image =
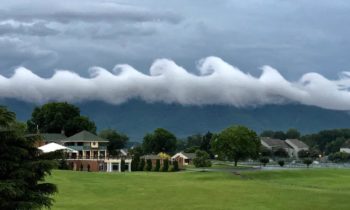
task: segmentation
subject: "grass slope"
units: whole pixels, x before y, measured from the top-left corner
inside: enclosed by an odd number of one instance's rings
[[[312,169],[308,170],[245,172],[240,176],[229,173],[201,172],[157,173],[153,172],[113,173],[95,173],[64,171],[54,171],[52,176],[48,177],[47,181],[58,184],[59,192],[55,197],[55,202],[53,209],[144,209],[206,209],[210,210],[239,209],[269,210],[274,209],[282,210],[295,209],[301,210],[306,209],[318,210],[327,209],[349,209],[350,185],[350,170],[332,169]]]

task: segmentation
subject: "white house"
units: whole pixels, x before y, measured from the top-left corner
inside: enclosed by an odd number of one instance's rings
[[[298,152],[302,150],[309,150],[309,146],[307,145],[303,142],[297,139],[288,139],[284,141],[287,143],[292,149],[293,147],[293,151],[292,156],[299,158],[298,157]]]
[[[279,149],[284,149],[288,153],[290,157],[294,157],[298,158],[298,152],[302,150],[309,150],[309,146],[308,146],[303,142],[297,139],[290,139],[284,140],[268,138],[269,137],[265,138],[261,138],[261,144],[265,147],[273,151],[275,151]]]
[[[350,155],[350,148],[340,148],[340,152],[349,153]]]
[[[192,163],[192,161],[196,156],[196,154],[194,153],[188,153],[180,152],[171,157],[171,159],[172,161],[177,160],[177,161],[182,163],[183,165],[187,165]]]

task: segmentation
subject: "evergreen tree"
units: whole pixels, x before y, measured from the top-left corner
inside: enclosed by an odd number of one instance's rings
[[[0,131],[0,158],[1,162],[0,167],[0,209],[39,209],[43,207],[49,208],[53,203],[52,195],[58,190],[54,184],[44,182],[44,177],[50,173],[51,169],[58,163],[48,154],[42,154],[38,149],[33,146],[34,142],[31,140],[16,136],[16,132],[7,130],[8,131]]]
[[[139,171],[143,171],[145,166],[145,159],[142,158],[140,161],[139,166],[138,170],[139,168]]]
[[[122,173],[123,171],[124,173],[126,166],[125,161],[126,160],[122,159],[120,165]]]
[[[152,169],[152,160],[151,159],[147,159],[146,164],[146,169],[147,171],[151,171]]]
[[[173,165],[173,171],[179,171],[178,161],[176,160],[174,160]]]
[[[138,156],[134,156],[131,163],[131,170],[134,171],[138,171],[139,170],[140,158]]]
[[[156,165],[154,171],[155,171],[159,172],[160,170],[160,161],[158,158],[156,161]]]
[[[164,159],[163,162],[162,172],[168,172],[169,168],[169,160],[168,159]]]
[[[14,113],[9,111],[4,107],[0,106],[0,188],[0,209],[41,209],[43,206],[49,208],[52,204],[53,200],[51,195],[58,191],[54,184],[44,182],[45,175],[48,175],[57,162],[53,160],[59,157],[53,153],[43,154],[36,148],[34,146],[34,140],[24,138],[19,136],[19,132],[9,128],[16,122]]]

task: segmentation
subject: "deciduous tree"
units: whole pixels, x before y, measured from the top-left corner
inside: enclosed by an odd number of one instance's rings
[[[144,138],[142,146],[145,153],[153,153],[157,154],[161,152],[169,153],[173,153],[176,149],[176,139],[175,135],[168,131],[162,128],[158,128],[152,133],[147,134]]]
[[[44,105],[40,107],[36,107],[33,112],[31,119],[27,121],[27,124],[29,132],[36,133],[38,128],[42,133],[59,133],[63,130],[65,131],[67,136],[72,135],[83,130],[86,130],[95,133],[96,129],[95,123],[88,118],[80,115],[80,111],[79,108],[71,104],[58,102],[51,102]]]
[[[222,158],[234,161],[236,167],[239,160],[243,160],[249,158],[257,158],[259,154],[261,144],[259,139],[257,135],[254,131],[243,126],[232,126],[222,131],[216,138],[212,143],[212,147],[217,154]]]
[[[107,130],[102,130],[99,134],[99,136],[103,138],[108,140],[109,142],[107,146],[108,151],[110,155],[118,155],[118,151],[116,151],[125,147],[129,139],[125,134],[118,133],[116,130],[110,129],[105,129]]]

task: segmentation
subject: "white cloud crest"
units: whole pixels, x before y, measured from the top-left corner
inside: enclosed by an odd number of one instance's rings
[[[132,99],[140,99],[150,102],[178,103],[184,105],[208,105],[217,104],[230,105],[238,107],[256,106],[270,104],[298,103],[308,105],[312,105],[328,109],[339,110],[350,110],[350,72],[343,72],[337,80],[330,80],[317,73],[306,73],[297,81],[288,81],[275,69],[269,66],[262,67],[262,73],[259,78],[246,73],[216,57],[207,57],[198,63],[198,74],[192,74],[171,60],[165,59],[158,59],[151,65],[149,74],[144,74],[138,71],[131,66],[126,64],[118,65],[111,72],[99,67],[92,67],[89,71],[91,77],[85,78],[71,71],[59,70],[50,78],[43,78],[23,67],[17,68],[12,76],[8,78],[0,75],[0,98],[14,98],[26,101],[40,103],[51,101],[64,101],[75,102],[91,100],[99,100],[114,104],[120,104]]]

